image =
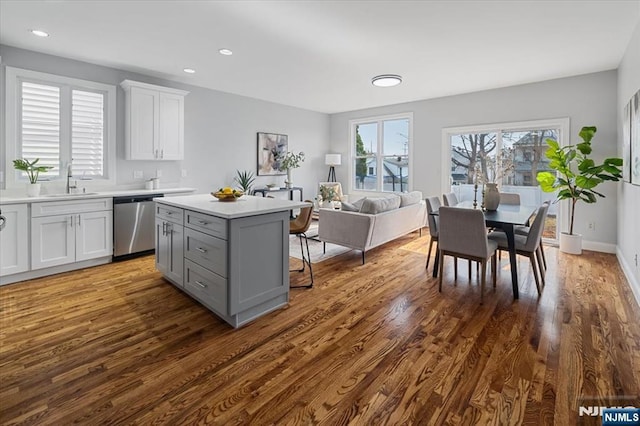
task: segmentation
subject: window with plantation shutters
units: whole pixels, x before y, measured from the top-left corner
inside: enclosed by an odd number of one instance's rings
[[[41,173],[39,177],[44,178],[58,176],[60,161],[60,102],[61,96],[59,87],[27,82],[22,82],[21,134],[21,157],[30,160],[40,158],[39,165],[55,167],[47,173]]]
[[[7,170],[13,169],[12,159],[40,160],[37,164],[53,168],[39,175],[39,180],[64,181],[67,177],[67,167],[71,163],[72,179],[98,180],[103,183],[115,183],[116,86],[107,84],[10,67],[6,67],[7,117],[6,140],[14,143],[7,144],[6,155]],[[24,183],[27,178],[25,173],[16,171],[8,177],[8,185]]]
[[[72,171],[74,176],[94,177],[103,175],[104,127],[104,94],[79,90],[72,90],[72,130],[71,134],[72,156]]]

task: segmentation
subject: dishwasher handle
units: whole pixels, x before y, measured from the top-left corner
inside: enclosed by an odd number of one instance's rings
[[[164,197],[164,194],[149,194],[151,195],[129,196],[122,196],[113,198],[113,204],[122,204],[133,203],[153,201],[153,198]]]

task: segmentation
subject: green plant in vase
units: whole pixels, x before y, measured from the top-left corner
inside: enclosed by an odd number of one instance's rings
[[[237,175],[234,179],[245,194],[249,194],[255,179],[254,173],[250,171],[243,171],[237,170]]]
[[[589,204],[597,202],[597,197],[606,198],[603,194],[594,190],[597,186],[606,181],[619,181],[622,177],[622,167],[623,162],[621,158],[606,158],[602,164],[596,164],[594,160],[588,157],[592,151],[591,142],[597,130],[595,126],[581,128],[579,135],[584,141],[575,145],[560,147],[557,141],[550,139],[545,140],[549,146],[545,154],[550,161],[549,167],[557,172],[556,174],[548,172],[538,172],[537,179],[543,192],[557,192],[557,200],[569,200],[570,215],[569,232],[561,234],[560,243],[561,251],[577,254],[581,253],[581,236],[574,233],[574,218],[575,210],[578,200]]]
[[[37,158],[31,162],[26,159],[17,159],[13,160],[14,169],[25,172],[26,173],[30,183],[27,187],[27,192],[28,196],[38,196],[40,192],[40,185],[38,182],[39,174],[44,173],[53,168],[52,166],[45,166],[36,164],[41,160]]]

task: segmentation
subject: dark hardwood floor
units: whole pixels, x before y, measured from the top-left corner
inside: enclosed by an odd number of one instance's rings
[[[474,270],[471,282],[462,261],[457,284],[453,282],[452,260],[447,259],[442,294],[424,264],[428,237],[414,233],[367,253],[367,264],[361,265],[360,252],[353,251],[314,265],[316,287],[292,290],[289,305],[236,331],[166,281],[155,270],[152,256],[0,287],[0,421],[4,424],[257,424],[543,424],[569,425],[596,420],[578,416],[579,405],[608,405],[625,396],[640,407],[640,311],[614,256],[586,251],[582,257],[561,254],[551,246],[546,248],[549,269],[543,294],[539,299],[527,259],[519,259],[520,300],[513,301],[507,256],[503,256],[496,290],[488,286],[484,305],[479,305],[479,287]],[[292,283],[309,278],[293,272]]]

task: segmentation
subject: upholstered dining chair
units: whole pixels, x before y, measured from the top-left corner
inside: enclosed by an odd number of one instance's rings
[[[520,194],[518,193],[501,192],[500,195],[500,204],[507,205],[520,205],[521,203],[520,198]]]
[[[436,244],[436,251],[438,251],[438,217],[431,214],[436,211],[438,211],[441,205],[439,198],[436,196],[432,197],[428,197],[425,199],[427,211],[428,225],[429,226],[430,240],[427,255],[427,259],[425,268],[428,269],[432,248],[434,241]]]
[[[290,271],[304,272],[307,265],[310,273],[310,283],[305,285],[291,286],[291,288],[312,288],[314,280],[307,236],[306,234],[311,224],[313,208],[313,202],[309,200],[304,201],[311,204],[307,207],[301,208],[297,217],[290,220],[290,224],[289,235],[296,235],[299,239],[302,258],[302,268]],[[306,255],[303,245],[303,237],[304,237],[306,248]]]
[[[443,194],[443,198],[444,206],[453,207],[460,203],[455,193],[451,192]],[[454,257],[454,276],[457,281],[457,271],[458,273],[457,264],[457,257]],[[469,279],[471,279],[472,269],[472,262],[473,261],[469,260],[468,265],[468,271]]]
[[[522,225],[520,226],[516,226],[514,229],[515,234],[527,236],[530,232],[531,227]],[[544,246],[541,241],[539,245],[539,255],[541,256],[545,272],[546,272],[547,266],[546,257],[544,251]],[[550,202],[548,200],[543,203],[549,206]],[[544,233],[544,223],[542,226],[542,233]]]
[[[459,202],[457,196],[452,192],[448,193],[443,194],[443,198],[444,206],[455,206],[460,203]]]
[[[545,285],[544,271],[545,272],[539,252],[541,241],[542,233],[548,210],[549,204],[546,203],[539,207],[534,220],[530,228],[528,235],[521,235],[517,234],[514,236],[516,253],[528,257],[531,264],[538,293],[540,296],[541,292],[540,280]],[[500,249],[504,250],[508,250],[508,246],[505,232],[491,232],[488,236],[489,240],[495,241]],[[540,275],[539,279],[536,261]]]
[[[494,241],[487,239],[484,214],[481,210],[451,207],[442,206],[439,210],[439,232],[438,241],[440,258],[439,263],[439,291],[442,292],[443,270],[444,260],[446,255],[463,258],[479,262],[481,274],[480,304],[483,303],[484,288],[486,283],[486,267],[488,258],[492,258],[492,270],[493,286],[496,286],[496,270],[497,264],[495,255],[498,244]]]

